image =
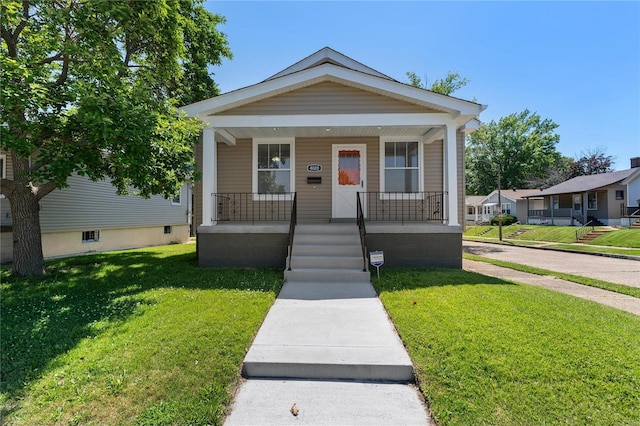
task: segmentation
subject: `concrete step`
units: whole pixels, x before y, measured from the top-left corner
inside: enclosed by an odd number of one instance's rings
[[[348,234],[359,235],[358,228],[355,224],[329,224],[301,224],[296,226],[295,233],[298,234]]]
[[[355,256],[362,257],[362,249],[360,244],[342,244],[338,245],[324,244],[298,244],[294,243],[293,254],[295,256],[299,255],[304,256]]]
[[[349,245],[356,244],[360,245],[360,239],[358,234],[333,234],[327,233],[323,234],[307,233],[300,233],[296,230],[294,237],[294,246],[297,244],[332,245]]]
[[[320,283],[370,283],[370,275],[369,271],[363,272],[363,262],[358,269],[326,269],[304,268],[296,268],[295,264],[292,259],[292,271],[286,270],[284,274],[285,281],[289,282]]]
[[[292,258],[291,265],[293,269],[330,269],[341,270],[346,269],[357,270],[363,268],[363,260],[362,256],[330,256],[308,255],[297,255],[294,247],[294,254]]]

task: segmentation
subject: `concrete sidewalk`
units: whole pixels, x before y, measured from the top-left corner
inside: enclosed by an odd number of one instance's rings
[[[599,303],[637,315],[640,315],[640,299],[618,293],[600,289],[567,281],[551,276],[543,276],[519,271],[507,268],[501,267],[485,262],[463,259],[463,269],[481,274],[495,277],[510,281],[539,286],[552,290],[571,295]]]
[[[269,312],[245,358],[243,373],[247,378],[238,391],[225,425],[323,424],[360,425],[386,424],[431,425],[432,421],[423,402],[423,397],[411,383],[413,379],[413,366],[407,353],[373,288],[370,283],[333,283],[287,282]],[[295,403],[297,416],[291,410]]]

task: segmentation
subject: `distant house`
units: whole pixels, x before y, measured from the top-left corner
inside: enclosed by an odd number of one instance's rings
[[[500,207],[503,214],[507,214],[515,217],[520,221],[524,222],[527,215],[527,208],[528,202],[530,207],[542,207],[543,198],[538,195],[542,192],[538,189],[505,189],[500,192],[501,205],[499,202],[497,189],[486,196],[471,196],[467,197],[467,222],[473,221],[477,223],[486,223],[496,216],[500,213]]]
[[[298,238],[297,229],[304,224],[329,229],[328,223],[351,223],[358,234],[357,221],[366,224],[363,247],[384,252],[386,266],[431,266],[461,268],[462,259],[462,225],[465,219],[464,198],[464,137],[479,126],[477,117],[484,105],[432,92],[397,81],[328,47],[320,50],[259,83],[183,107],[188,115],[198,117],[208,124],[196,154],[203,176],[195,189],[198,251],[199,264],[205,266],[284,266],[290,241]],[[322,243],[319,236],[308,244]]]
[[[157,196],[146,199],[136,196],[118,196],[110,182],[106,180],[93,182],[86,178],[74,175],[68,179],[69,187],[59,190],[54,190],[40,201],[40,221],[41,225],[43,253],[46,258],[100,251],[176,243],[188,242],[190,237],[191,209],[191,192],[189,184],[185,184],[181,189],[180,195],[170,200]],[[2,263],[11,261],[13,257],[13,245],[12,220],[9,200],[3,197],[0,201],[0,214],[2,229],[0,236],[0,259]],[[0,157],[2,176],[13,180],[13,172],[9,153],[0,150]]]
[[[628,226],[640,219],[640,157],[630,159],[632,168],[608,173],[576,177],[537,193],[535,197],[542,197],[544,201],[542,206],[529,205],[527,223],[533,224],[580,225],[588,223],[597,225],[622,226]],[[524,198],[532,199],[534,196],[528,196]]]

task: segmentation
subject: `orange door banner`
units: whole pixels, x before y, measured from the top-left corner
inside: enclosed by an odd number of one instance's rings
[[[360,185],[360,150],[341,150],[337,153],[339,158],[338,165],[338,181],[339,185]]]

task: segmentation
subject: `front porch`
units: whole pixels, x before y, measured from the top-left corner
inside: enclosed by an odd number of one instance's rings
[[[198,227],[197,248],[199,264],[205,267],[223,267],[227,266],[296,268],[294,248],[297,227],[312,224],[317,233],[319,245],[321,236],[332,231],[332,225],[339,224],[345,232],[358,232],[360,223],[361,234],[359,253],[361,260],[361,269],[368,268],[367,254],[371,251],[385,251],[385,266],[396,267],[428,267],[461,268],[462,250],[462,227],[448,225],[448,218],[442,207],[446,200],[447,193],[399,193],[361,192],[356,194],[356,204],[360,202],[353,219],[335,218],[324,220],[299,220],[296,193],[279,194],[279,199],[264,200],[252,193],[238,193],[212,194],[213,210],[216,214],[214,225]],[[341,247],[324,247],[324,250],[340,255]],[[360,220],[355,217],[360,212]]]

